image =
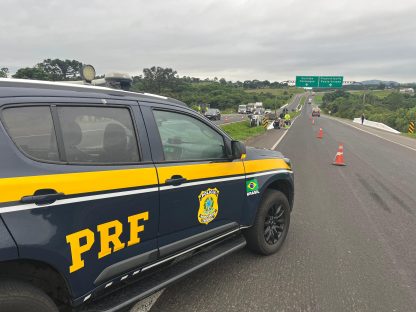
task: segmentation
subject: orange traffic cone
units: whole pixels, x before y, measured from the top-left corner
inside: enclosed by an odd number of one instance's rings
[[[345,166],[343,152],[343,144],[339,144],[338,151],[336,155],[334,160],[333,165],[340,166]]]
[[[320,128],[317,136],[318,139],[322,139],[323,137],[323,132],[322,128]]]

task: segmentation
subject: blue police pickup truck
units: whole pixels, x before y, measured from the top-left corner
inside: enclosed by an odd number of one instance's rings
[[[113,311],[126,310],[138,301],[200,268],[246,246],[257,253],[269,255],[280,249],[287,235],[294,198],[293,174],[290,161],[274,151],[249,148],[234,140],[204,117],[177,100],[159,96],[90,86],[5,79],[0,79],[0,312],[57,311]]]

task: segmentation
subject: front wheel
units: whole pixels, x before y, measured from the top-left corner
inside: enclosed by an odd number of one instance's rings
[[[253,251],[265,255],[269,255],[278,251],[283,244],[287,235],[290,223],[290,206],[287,197],[282,192],[275,190],[267,190],[261,202],[257,212],[253,226],[246,230],[244,233],[247,243],[248,248]]]
[[[0,311],[5,312],[58,312],[58,308],[49,296],[41,290],[28,283],[15,280],[4,280],[0,282]]]

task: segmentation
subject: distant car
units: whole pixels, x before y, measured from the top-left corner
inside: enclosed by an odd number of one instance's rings
[[[312,117],[316,117],[314,116],[320,117],[320,109],[318,108],[313,108],[312,111]]]
[[[221,118],[221,114],[219,109],[215,109],[211,108],[207,110],[205,114],[205,117],[211,120],[220,120]]]
[[[270,114],[273,112],[269,109],[266,109],[264,113],[265,114]]]
[[[238,113],[241,114],[246,114],[247,112],[247,106],[245,105],[239,105],[238,108]]]

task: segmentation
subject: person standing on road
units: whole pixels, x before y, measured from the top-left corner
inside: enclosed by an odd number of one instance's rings
[[[290,114],[286,113],[285,117],[284,115],[285,123],[286,127],[289,127],[291,122],[291,118]]]
[[[365,115],[363,112],[361,116],[361,122],[363,126],[363,124],[365,119]]]

